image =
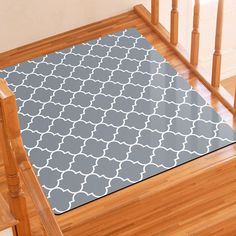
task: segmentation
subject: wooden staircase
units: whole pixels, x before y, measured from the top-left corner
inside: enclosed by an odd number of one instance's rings
[[[236,174],[236,145],[232,145],[167,172],[152,178],[59,216],[54,216],[43,193],[26,155],[21,139],[14,94],[9,89],[2,79],[0,85],[0,156],[4,158],[5,174],[3,168],[3,162],[0,166],[0,191],[5,194],[8,192],[10,197],[9,203],[11,212],[19,222],[16,226],[16,235],[22,236],[63,235],[73,236],[88,235],[168,235],[236,235]],[[223,1],[219,0],[218,17],[214,59],[212,76],[206,75],[204,71],[197,66],[198,60],[199,39],[200,35],[198,31],[200,6],[199,1],[195,0],[191,55],[188,55],[178,41],[178,1],[173,0],[171,15],[171,30],[170,34],[158,21],[159,0],[152,0],[152,15],[141,5],[135,6],[133,11],[65,33],[4,53],[0,54],[0,67],[3,68],[42,55],[117,31],[131,27],[136,27],[147,39],[172,65],[207,101],[229,124],[236,127],[234,99],[219,85],[220,53],[222,25],[222,7]]]

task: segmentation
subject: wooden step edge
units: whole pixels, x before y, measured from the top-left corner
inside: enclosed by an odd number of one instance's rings
[[[13,227],[18,224],[18,222],[13,216],[10,211],[9,207],[7,203],[3,197],[1,193],[0,196],[0,232],[8,228],[9,228]]]

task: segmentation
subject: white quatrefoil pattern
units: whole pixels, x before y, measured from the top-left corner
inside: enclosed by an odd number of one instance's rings
[[[60,214],[175,167],[235,142],[236,134],[206,102],[147,41],[136,29],[131,28],[50,54],[10,67],[0,71],[0,77],[6,78],[11,89],[15,92],[19,109],[19,116],[24,144],[47,197],[55,214]]]

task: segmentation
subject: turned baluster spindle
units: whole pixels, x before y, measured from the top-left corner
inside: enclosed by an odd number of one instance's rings
[[[159,0],[152,0],[151,5],[151,18],[152,24],[157,25],[159,22]]]
[[[178,9],[178,0],[172,0],[172,4],[171,17],[170,37],[170,41],[173,45],[177,45],[178,41],[178,20],[179,16]]]
[[[234,104],[235,114],[236,116],[236,85],[235,87],[235,91],[234,100]]]
[[[217,19],[216,27],[215,44],[215,51],[213,55],[212,75],[212,86],[218,88],[220,84],[221,65],[221,56],[222,58],[221,51],[222,39],[223,21],[223,14],[224,0],[218,0],[218,4]]]
[[[191,64],[195,66],[198,64],[199,56],[199,41],[200,37],[199,28],[200,8],[200,2],[199,0],[195,0],[194,10],[193,25],[192,35],[191,42],[191,53],[190,60]]]

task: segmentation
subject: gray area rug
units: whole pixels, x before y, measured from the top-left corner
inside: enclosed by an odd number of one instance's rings
[[[11,88],[16,94],[19,110],[19,116],[24,144],[47,197],[55,214],[60,214],[160,173],[192,160],[235,142],[236,134],[206,102],[146,40],[136,29],[130,29],[116,33],[10,67],[0,71],[0,77],[6,78]]]

